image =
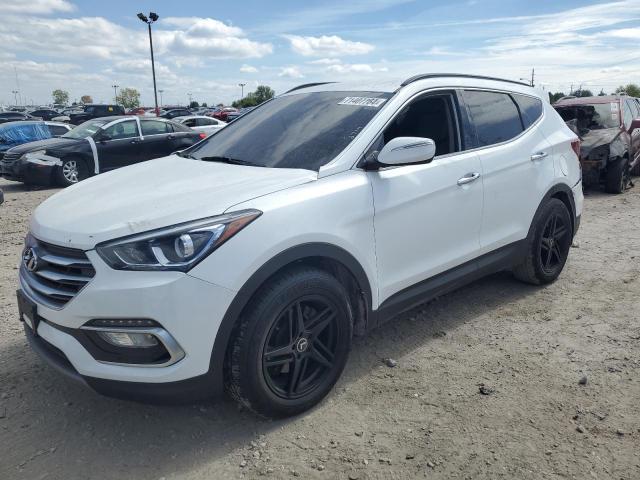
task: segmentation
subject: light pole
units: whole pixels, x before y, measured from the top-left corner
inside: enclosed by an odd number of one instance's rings
[[[115,84],[111,87],[114,88],[114,95],[115,103],[117,106],[118,102],[117,93],[117,89],[119,86],[120,85]]]
[[[153,49],[152,35],[151,28],[151,24],[158,20],[158,15],[154,12],[150,12],[148,19],[144,14],[140,13],[137,14],[137,17],[142,21],[148,25],[148,30],[149,36],[151,57],[152,69],[154,92],[155,106],[156,116],[159,116],[159,112],[157,94],[156,84],[155,69]]]
[[[17,96],[19,92],[18,90],[12,90],[13,95],[14,93],[15,102],[15,106],[18,106],[18,98]]]
[[[191,92],[187,93],[187,94],[189,98],[189,101],[188,108],[191,108],[192,98],[192,93]]]
[[[240,83],[238,84],[241,88],[241,99],[245,98],[244,97],[243,91],[244,87],[247,84],[245,83]]]
[[[160,93],[160,108],[162,108],[163,102],[163,98],[162,93],[163,95],[164,90],[160,89],[161,90],[158,90],[159,95]]]

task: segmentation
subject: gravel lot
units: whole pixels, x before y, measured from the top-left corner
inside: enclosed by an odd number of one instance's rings
[[[327,400],[308,414],[284,421],[267,421],[240,410],[232,402],[176,407],[156,407],[103,398],[58,376],[29,350],[16,314],[17,261],[33,207],[57,190],[28,191],[21,185],[0,180],[7,201],[0,208],[0,443],[0,479],[165,479],[270,478],[381,479],[398,478],[640,479],[640,204],[640,186],[616,197],[591,191],[586,199],[582,227],[563,274],[555,284],[540,289],[515,282],[507,273],[490,277],[393,320],[367,337],[357,340],[343,377]],[[398,361],[394,368],[383,364],[384,357]]]

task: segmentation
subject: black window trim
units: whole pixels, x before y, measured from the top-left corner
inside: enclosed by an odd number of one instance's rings
[[[372,139],[363,150],[355,164],[355,168],[366,170],[365,156],[372,146],[395,119],[409,104],[421,97],[428,96],[439,96],[449,95],[452,103],[454,116],[453,120],[457,135],[457,145],[461,150],[442,155],[436,155],[430,163],[440,159],[447,158],[469,152],[470,150],[463,150],[462,131],[462,121],[460,109],[461,107],[456,91],[459,87],[435,87],[417,92],[400,105],[379,130],[374,134]],[[381,167],[380,171],[410,166],[421,165],[419,164],[412,164],[408,165],[393,165]],[[392,96],[386,101],[391,101]]]
[[[516,94],[530,97],[538,100],[542,102],[542,113],[539,118],[526,129],[525,129],[518,135],[508,140],[502,142],[484,146],[476,146],[468,150],[464,150],[464,152],[470,152],[479,151],[504,145],[516,141],[526,134],[545,118],[546,114],[544,103],[544,100],[534,95],[517,92],[510,90],[504,90],[492,88],[476,87],[457,87],[457,90],[462,91],[466,90],[475,91],[479,91],[496,93],[507,94],[515,105],[520,117],[521,125],[522,127],[524,125],[521,112],[517,103],[512,96]],[[465,108],[469,108],[468,107],[465,101]],[[463,97],[462,100],[464,102]]]

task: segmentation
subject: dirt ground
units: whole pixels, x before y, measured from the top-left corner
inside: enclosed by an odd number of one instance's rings
[[[519,284],[506,273],[492,276],[395,319],[368,336],[357,340],[342,379],[324,403],[305,415],[282,421],[266,421],[239,409],[231,402],[175,407],[155,407],[104,398],[65,379],[43,364],[28,347],[16,313],[17,263],[29,216],[35,206],[57,190],[26,191],[21,185],[0,180],[6,199],[0,210],[0,479],[208,479],[237,478],[398,479],[409,478],[462,479],[495,478],[518,479],[640,479],[640,186],[616,197],[592,191],[586,198],[582,226],[564,272],[555,284],[542,288]],[[396,367],[384,365],[382,358],[396,359]]]

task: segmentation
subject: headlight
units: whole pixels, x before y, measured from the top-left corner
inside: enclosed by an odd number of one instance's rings
[[[40,157],[44,155],[46,155],[46,150],[42,149],[43,150],[38,150],[29,152],[23,155],[23,158],[28,159],[32,159]]]
[[[168,270],[187,271],[254,220],[261,215],[261,211],[250,209],[173,226],[104,243],[97,246],[96,250],[102,259],[114,269],[123,270]]]

